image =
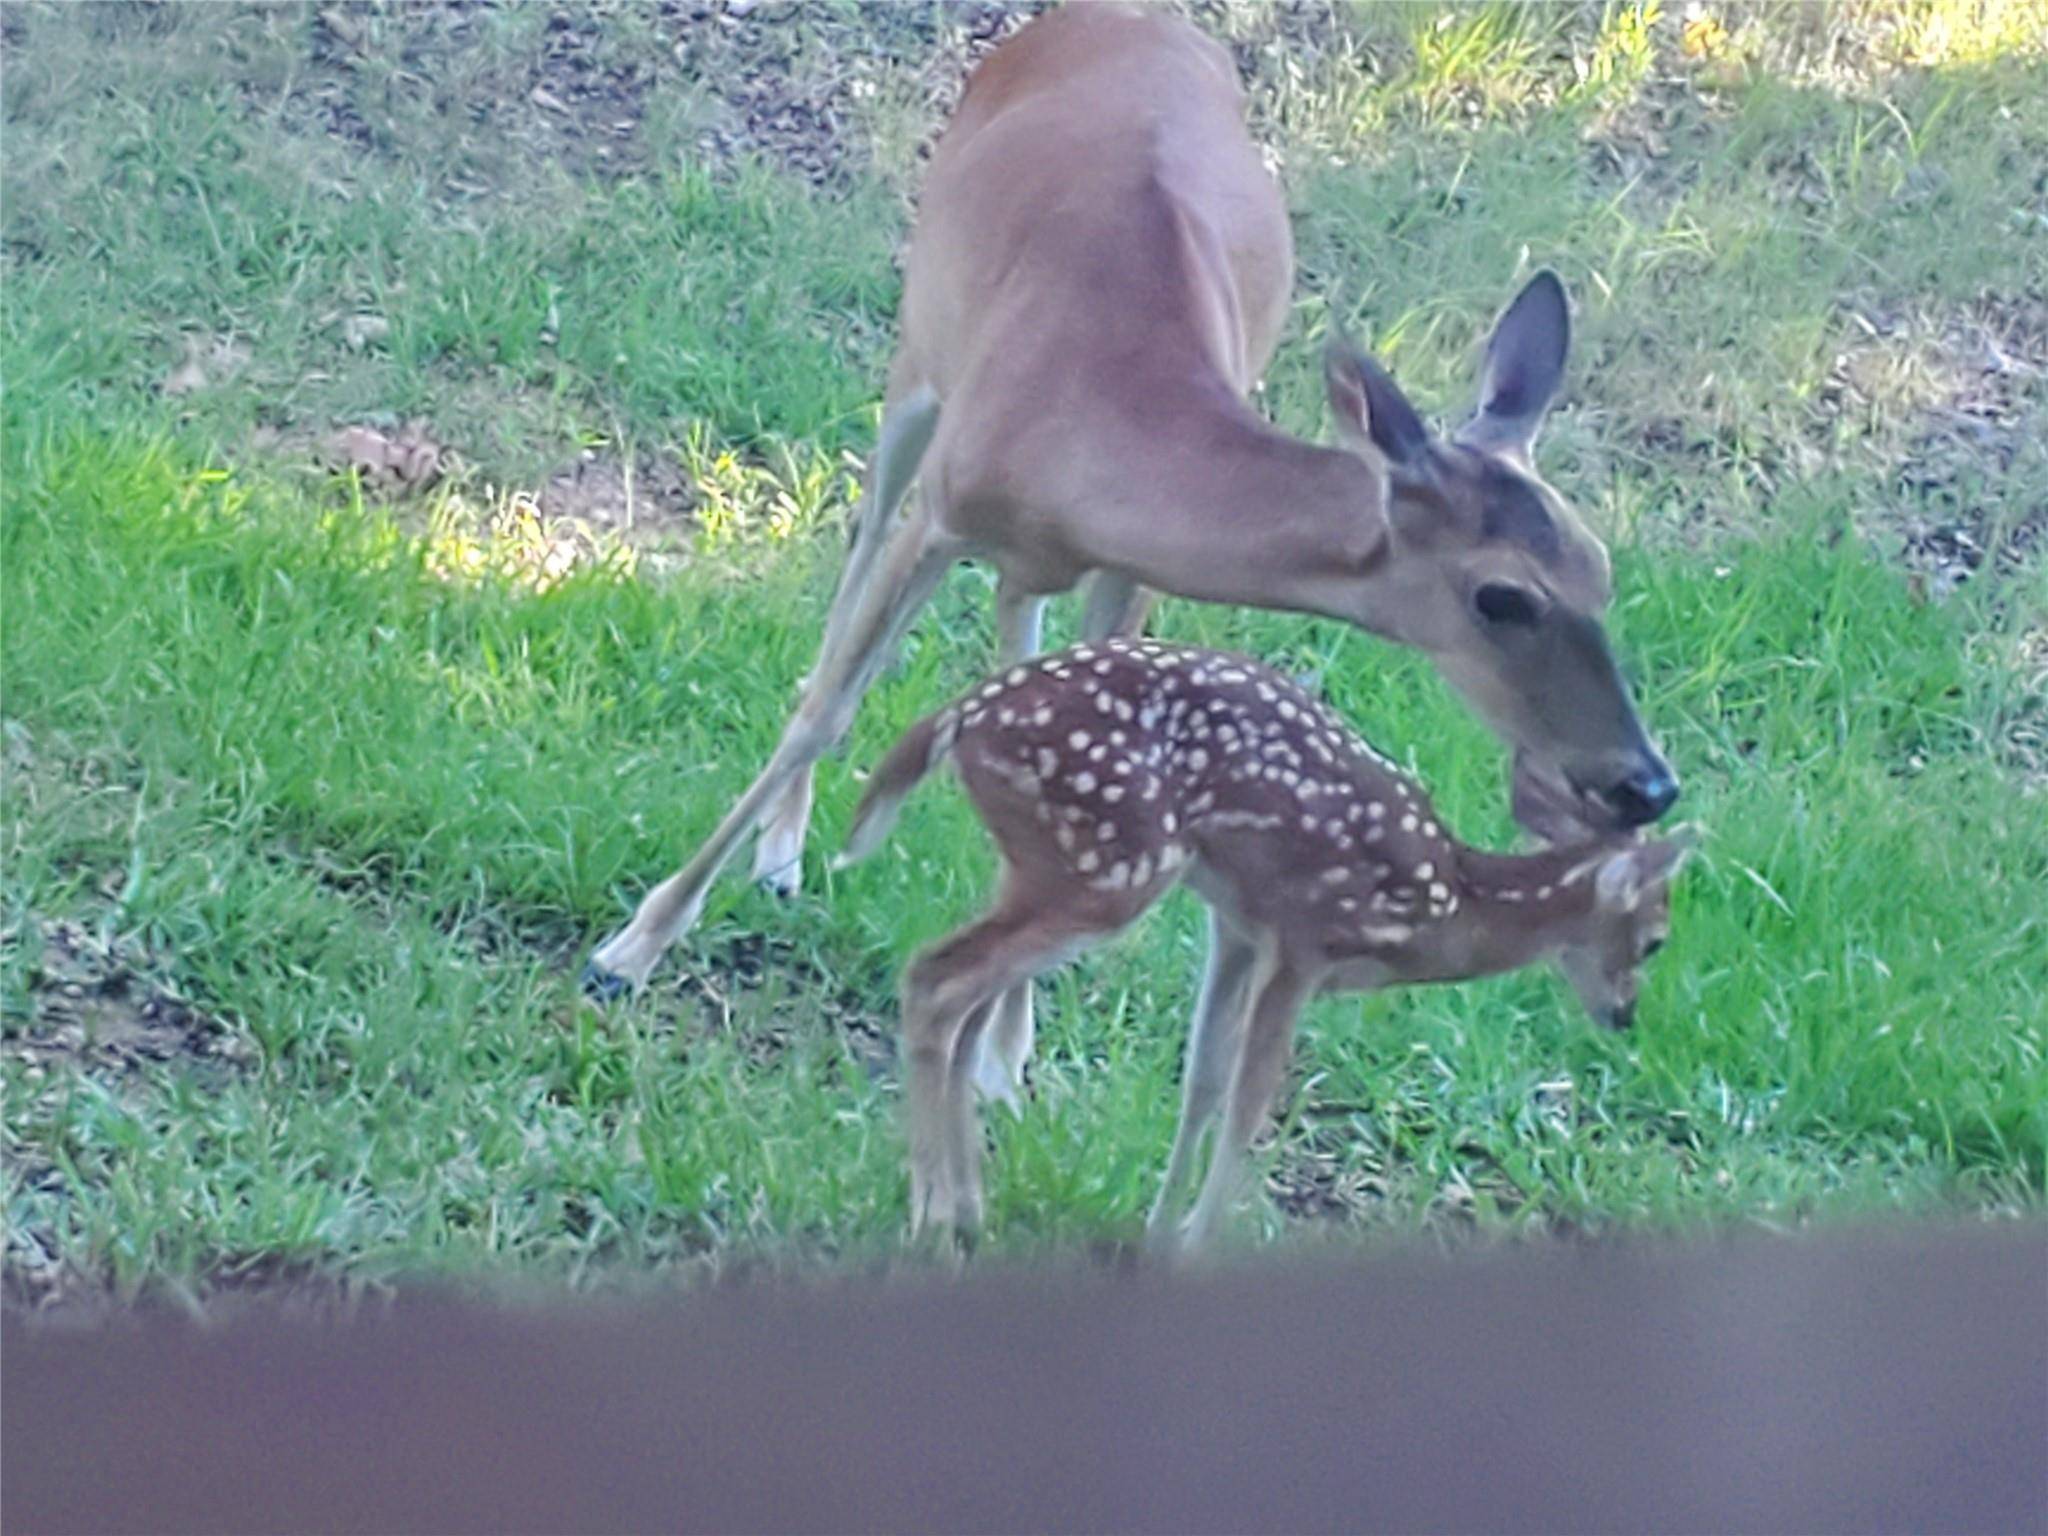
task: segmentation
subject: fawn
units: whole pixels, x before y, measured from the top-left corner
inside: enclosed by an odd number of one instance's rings
[[[1180,1235],[1191,1248],[1208,1240],[1234,1197],[1248,1149],[1285,1069],[1298,1012],[1319,991],[1473,979],[1554,956],[1589,1013],[1613,1029],[1630,1026],[1642,965],[1668,929],[1668,884],[1685,851],[1682,841],[1607,834],[1524,856],[1493,855],[1463,846],[1438,824],[1426,794],[1319,702],[1273,669],[1248,658],[1150,640],[1107,638],[1020,665],[911,727],[874,771],[842,856],[857,860],[882,842],[904,797],[949,755],[1003,858],[999,892],[989,912],[915,957],[902,992],[914,1231],[927,1222],[971,1231],[982,1216],[975,1083],[999,1093],[1019,1080],[1029,1048],[1031,978],[1130,924],[1183,877],[1210,907],[1211,945],[1189,1044],[1182,1117],[1149,1229],[1169,1243],[1203,1135],[1222,1109],[1224,1123],[1202,1191]]]

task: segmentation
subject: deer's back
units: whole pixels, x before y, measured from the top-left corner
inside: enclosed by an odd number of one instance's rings
[[[1242,390],[1265,365],[1284,315],[1293,262],[1284,202],[1244,129],[1242,100],[1230,59],[1221,47],[1176,16],[1146,8],[1091,4],[1065,7],[1034,20],[981,63],[933,157],[908,258],[902,324],[907,370],[946,398],[970,382],[978,398],[1017,383],[1042,396],[1027,375],[1155,350],[1198,348]],[[1226,289],[1225,314],[1202,288]]]

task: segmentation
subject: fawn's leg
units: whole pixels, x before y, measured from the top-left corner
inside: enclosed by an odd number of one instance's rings
[[[828,616],[817,664],[800,686],[800,698],[842,642],[874,574],[876,562],[887,541],[890,524],[912,482],[938,422],[938,401],[929,386],[920,385],[887,404],[870,469],[868,488],[854,514],[854,536]],[[763,816],[752,875],[780,896],[794,896],[801,886],[801,859],[812,803],[813,767],[807,762],[791,775],[787,786]],[[892,379],[892,398],[898,392]]]
[[[914,1233],[925,1224],[971,1230],[980,1217],[979,1134],[972,1088],[977,1033],[998,997],[1064,957],[1097,933],[1114,931],[1123,921],[1100,923],[1022,896],[1007,876],[1004,894],[989,913],[917,956],[905,976],[903,1030],[911,1177],[911,1225]]]
[[[1183,1201],[1193,1176],[1202,1138],[1215,1118],[1237,1062],[1248,1000],[1248,984],[1260,954],[1255,943],[1231,926],[1211,907],[1209,948],[1204,976],[1193,1018],[1184,1071],[1183,1108],[1162,1186],[1147,1221],[1148,1234],[1155,1239],[1168,1239],[1174,1214]]]
[[[1204,1185],[1185,1229],[1185,1247],[1190,1250],[1202,1249],[1212,1240],[1237,1195],[1249,1147],[1264,1122],[1287,1063],[1296,1019],[1313,990],[1313,979],[1306,968],[1281,954],[1276,937],[1265,936],[1251,982],[1251,1001],[1230,1086],[1225,1120]]]
[[[1141,629],[1153,599],[1151,592],[1127,577],[1104,570],[1097,570],[1088,577],[1080,631],[1081,639],[1093,643],[1115,635],[1133,635]]]
[[[646,895],[629,924],[598,949],[585,973],[586,987],[606,997],[643,984],[667,945],[696,922],[710,884],[770,804],[845,734],[861,697],[885,663],[897,638],[921,609],[959,549],[933,530],[929,516],[923,513],[897,526],[879,567],[860,594],[858,609],[833,647],[821,660],[771,759],[688,863]]]

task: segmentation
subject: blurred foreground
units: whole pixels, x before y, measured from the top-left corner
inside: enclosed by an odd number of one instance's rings
[[[7,1532],[200,1531],[1513,1530],[2048,1531],[2048,1227],[1876,1229],[1778,1241],[1757,1238],[1225,1269],[1186,1278],[985,1272],[964,1281],[718,1290],[661,1302],[497,1307],[419,1295],[340,1324],[252,1309],[202,1325],[169,1315],[88,1328],[5,1320],[4,1522]]]

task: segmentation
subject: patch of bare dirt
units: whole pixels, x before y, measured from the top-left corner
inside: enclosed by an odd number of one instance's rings
[[[1389,1191],[1387,1180],[1374,1170],[1376,1162],[1354,1136],[1324,1124],[1286,1141],[1266,1178],[1266,1191],[1278,1209],[1290,1219],[1341,1222],[1367,1220],[1376,1209],[1384,1209]]]
[[[532,489],[510,489],[483,482],[473,461],[425,420],[398,422],[348,424],[323,435],[306,428],[260,427],[250,439],[250,450],[295,469],[305,467],[353,481],[367,498],[394,508],[407,531],[427,541],[428,567],[451,579],[494,573],[542,590],[579,568],[613,561],[621,550],[662,563],[686,555],[698,526],[698,494],[674,456],[587,449]]]
[[[181,361],[159,382],[160,393],[168,398],[192,394],[228,381],[250,363],[252,354],[248,344],[231,335],[210,335],[187,332],[181,338]]]
[[[1827,420],[1849,419],[1864,430],[1857,451],[1877,458],[1890,473],[1895,493],[1886,506],[1870,510],[1871,531],[1897,540],[1908,565],[1932,596],[1944,595],[1986,567],[2014,569],[2041,547],[2048,528],[2048,291],[1988,294],[1945,314],[1892,311],[1864,302],[1845,307],[1852,337],[1837,357],[1814,408]]]
[[[702,1029],[734,1037],[758,1065],[780,1060],[800,1039],[813,1038],[828,1030],[841,1036],[871,1082],[893,1077],[896,1067],[896,1037],[893,1019],[877,1016],[859,990],[841,984],[803,956],[793,940],[773,934],[740,932],[709,949],[708,964],[683,966],[678,980],[649,990],[662,1027]]]
[[[54,1066],[75,1066],[128,1076],[161,1065],[195,1065],[214,1070],[243,1071],[256,1061],[255,1048],[243,1033],[183,998],[168,980],[161,960],[124,935],[106,939],[77,922],[60,918],[0,936],[0,945],[34,945],[37,953],[27,973],[26,1018],[10,1017],[0,1024],[0,1055],[28,1063],[32,1077]]]
[[[821,190],[842,191],[849,183],[848,171],[871,153],[864,115],[886,77],[912,72],[908,84],[931,128],[918,152],[926,153],[974,61],[1045,6],[1045,0],[1010,3],[988,0],[935,6],[871,5],[826,8],[793,0],[726,0],[721,4],[666,4],[661,14],[675,30],[673,55],[684,76],[713,93],[723,109],[717,122],[699,132],[696,145],[717,162],[756,157],[802,177]]]
[[[531,46],[515,54],[494,49],[486,33],[501,25],[505,8],[487,4],[397,5],[375,0],[335,0],[319,9],[312,28],[311,65],[288,102],[287,121],[369,152],[388,152],[406,124],[432,124],[449,142],[561,165],[578,174],[617,177],[646,169],[649,153],[640,131],[660,67],[653,55],[607,44],[608,18],[592,7],[550,9]],[[469,182],[458,165],[450,167],[450,190],[473,196],[501,189]]]
[[[0,1018],[0,1060],[18,1064],[24,1097],[10,1106],[10,1117],[61,1092],[80,1074],[115,1092],[139,1086],[143,1075],[160,1068],[216,1077],[248,1071],[258,1059],[255,1047],[241,1032],[183,997],[169,980],[163,960],[124,936],[108,940],[73,919],[30,920],[0,936],[0,949],[32,949],[23,992]],[[80,1273],[50,1246],[47,1229],[33,1220],[9,1219],[0,1258],[0,1302],[13,1309],[46,1310],[105,1297],[105,1280]],[[19,1140],[12,1124],[4,1138],[11,1198],[59,1206],[69,1197],[66,1175],[36,1144]]]
[[[1711,130],[1711,108],[1682,73],[1664,72],[1644,81],[1638,90],[1588,124],[1583,134],[1588,172],[1597,183],[1624,185],[1631,194],[1666,203],[1678,200],[1697,183],[1706,160],[1696,152],[1673,154],[1674,143],[1692,150]]]
[[[652,455],[621,456],[585,449],[574,463],[550,476],[533,497],[537,512],[547,520],[567,519],[585,527],[600,530],[639,550],[687,543],[696,526],[697,495],[675,460]]]

